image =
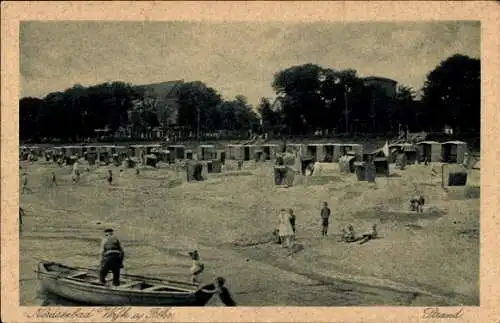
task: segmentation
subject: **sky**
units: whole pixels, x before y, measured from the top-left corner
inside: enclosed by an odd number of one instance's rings
[[[227,100],[242,93],[255,106],[262,97],[275,98],[271,85],[274,73],[291,66],[309,63],[335,69],[355,68],[360,76],[379,76],[391,78],[404,85],[410,86],[417,90],[421,89],[427,74],[443,60],[457,52],[475,58],[480,58],[480,22],[466,22],[358,23],[322,22],[313,23],[243,22],[212,23],[208,22],[111,22],[53,21],[49,22],[22,22],[20,29],[20,67],[21,97],[31,96],[42,97],[51,92],[64,90],[76,84],[87,86],[110,81],[123,81],[138,85],[172,80],[201,81],[214,88]]]

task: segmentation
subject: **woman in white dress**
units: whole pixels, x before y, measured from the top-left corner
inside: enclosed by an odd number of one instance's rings
[[[278,226],[279,234],[281,241],[282,247],[291,247],[293,233],[294,235],[292,226],[290,222],[290,214],[285,209],[281,209],[279,215],[279,224]]]

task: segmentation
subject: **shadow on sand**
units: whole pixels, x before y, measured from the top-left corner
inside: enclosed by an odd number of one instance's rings
[[[412,222],[416,220],[429,219],[435,219],[440,217],[446,214],[446,212],[440,209],[436,208],[432,208],[428,209],[424,209],[424,213],[420,213],[409,211],[398,211],[376,210],[367,210],[356,213],[354,217],[366,219],[376,219],[382,221]]]

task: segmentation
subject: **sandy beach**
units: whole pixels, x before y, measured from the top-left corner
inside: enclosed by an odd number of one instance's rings
[[[190,261],[186,252],[197,248],[205,267],[201,280],[207,282],[218,276],[224,276],[237,303],[244,306],[263,306],[410,305],[421,306],[444,305],[479,305],[479,198],[466,193],[479,185],[479,170],[469,170],[468,187],[441,189],[441,177],[431,177],[431,166],[413,165],[402,171],[391,168],[392,177],[378,177],[375,184],[357,181],[355,174],[340,174],[337,163],[324,167],[319,175],[296,179],[294,186],[287,188],[274,185],[271,163],[246,162],[242,172],[227,170],[219,174],[206,174],[206,181],[187,183],[183,172],[163,164],[158,169],[143,168],[138,176],[133,169],[124,169],[120,176],[119,167],[103,166],[89,172],[84,171],[80,183],[73,185],[71,181],[71,169],[40,161],[34,163],[22,162],[20,173],[27,172],[32,193],[20,195],[20,205],[27,212],[20,235],[20,305],[56,305],[38,294],[35,270],[38,260],[51,260],[78,266],[98,266],[99,241],[105,227],[112,226],[126,250],[125,272],[130,273],[188,280]],[[293,208],[297,216],[297,240],[304,248],[289,258],[281,246],[269,242],[270,233],[277,225],[277,215],[280,208]],[[380,238],[362,245],[338,242],[340,230],[351,223],[359,234],[369,231],[373,224],[377,224]],[[329,203],[333,216],[329,237],[321,238],[319,210],[323,200]],[[418,193],[427,197],[424,214],[408,211],[408,199]],[[115,185],[109,186],[105,179],[108,168],[115,173]],[[50,173],[55,171],[59,186],[50,188]],[[208,306],[222,306],[215,297]]]

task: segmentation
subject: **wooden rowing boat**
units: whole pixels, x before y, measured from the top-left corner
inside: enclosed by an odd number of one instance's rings
[[[37,277],[41,283],[42,290],[57,296],[82,304],[105,306],[203,306],[208,302],[215,292],[214,288],[202,287],[187,282],[173,281],[141,276],[124,274],[120,276],[120,286],[114,287],[109,280],[104,286],[98,281],[99,273],[97,269],[78,267],[72,267],[49,261],[43,261],[38,263]]]

